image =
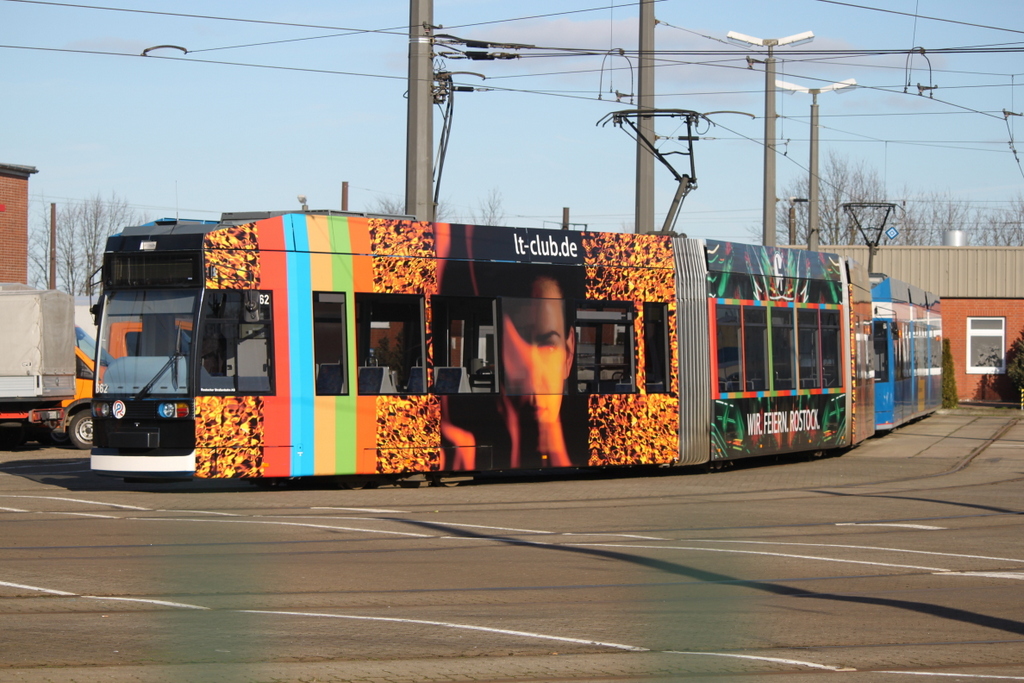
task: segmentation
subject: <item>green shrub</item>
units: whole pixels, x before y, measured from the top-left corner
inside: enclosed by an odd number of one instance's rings
[[[942,404],[943,408],[956,408],[958,405],[958,395],[956,381],[955,368],[949,339],[943,339],[942,372]]]
[[[1024,333],[1011,346],[1006,370],[1008,378],[1022,395],[1022,405],[1024,405]]]

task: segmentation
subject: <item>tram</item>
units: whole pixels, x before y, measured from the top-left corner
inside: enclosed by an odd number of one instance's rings
[[[936,295],[902,281],[880,275],[872,276],[873,322],[872,334],[875,376],[875,410],[877,430],[888,430],[931,413],[942,406],[942,333],[940,300]]]
[[[706,465],[759,455],[846,448],[874,434],[870,281],[857,263],[825,253],[667,236],[428,223],[386,217],[314,212],[225,214],[218,223],[174,220],[127,228],[108,239],[102,271],[103,296],[98,308],[100,359],[95,382],[93,470],[104,475],[145,479],[244,478],[262,481],[318,476],[379,481],[554,468]]]

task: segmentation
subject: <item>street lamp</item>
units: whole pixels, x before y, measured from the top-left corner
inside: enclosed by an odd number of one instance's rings
[[[777,86],[791,92],[800,92],[812,94],[810,130],[810,162],[808,224],[808,249],[816,251],[819,246],[819,207],[818,132],[819,128],[817,96],[821,93],[838,90],[857,85],[854,78],[819,88],[809,88],[782,81],[776,81]]]
[[[805,43],[814,39],[814,33],[809,31],[779,39],[762,39],[730,31],[726,36],[731,42],[768,48],[767,58],[764,62],[766,79],[765,96],[764,175],[763,218],[763,245],[776,246],[775,187],[775,126],[776,122],[775,103],[775,62],[773,51],[775,47]]]

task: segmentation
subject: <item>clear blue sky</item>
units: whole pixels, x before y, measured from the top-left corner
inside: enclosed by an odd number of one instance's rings
[[[404,198],[408,4],[401,0],[333,1],[120,0],[96,5],[0,0],[0,43],[4,59],[1,162],[36,166],[29,192],[37,207],[115,193],[152,218],[166,215],[214,219],[220,212],[298,208],[297,194],[307,195],[311,208],[340,208],[341,183],[349,181],[351,210],[369,209],[378,197]],[[695,150],[699,187],[686,199],[677,228],[691,236],[750,241],[760,233],[764,79],[760,65],[748,70],[745,55],[765,56],[723,41],[729,31],[771,39],[813,30],[817,39],[805,45],[776,48],[780,79],[813,88],[854,77],[861,87],[845,94],[821,94],[821,155],[834,151],[879,172],[894,202],[937,191],[982,207],[1004,206],[1024,190],[1024,175],[1010,144],[1024,151],[1024,119],[1002,113],[1024,109],[1024,20],[1019,1],[892,0],[842,3],[811,0],[693,2],[664,0],[656,3],[657,107],[710,112],[733,109],[757,116],[717,115]],[[634,106],[626,96],[635,91],[633,62],[612,52],[637,46],[637,5],[583,0],[435,0],[434,20],[440,32],[473,39],[609,52],[603,56],[573,56],[549,49],[521,51],[522,59],[487,62],[446,58],[445,68],[487,76],[459,76],[458,82],[490,90],[457,94],[441,196],[457,216],[467,219],[491,191],[500,190],[508,225],[554,225],[567,205],[572,220],[598,230],[632,229],[635,146],[623,130],[596,125],[609,112]],[[807,173],[810,95],[779,96],[779,188]],[[675,190],[668,172],[656,167],[658,224]],[[190,51],[162,50],[142,58],[144,48],[173,44]],[[680,135],[675,122],[662,121],[658,135]],[[938,87],[919,96],[917,85]]]

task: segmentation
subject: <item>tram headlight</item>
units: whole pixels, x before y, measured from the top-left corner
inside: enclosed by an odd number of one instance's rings
[[[110,403],[101,401],[92,401],[92,408],[93,416],[103,418],[111,416],[111,407]]]
[[[188,402],[167,402],[158,404],[157,411],[157,416],[164,418],[181,418],[188,417],[190,411]]]

